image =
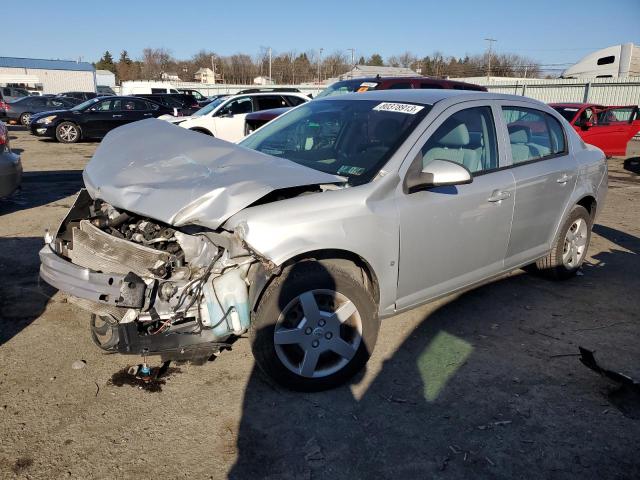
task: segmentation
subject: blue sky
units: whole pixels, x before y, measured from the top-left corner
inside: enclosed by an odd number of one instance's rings
[[[275,52],[293,50],[300,52],[323,47],[325,52],[355,48],[357,57],[378,52],[385,57],[408,50],[420,56],[439,51],[447,55],[464,56],[483,52],[486,47],[485,37],[497,38],[496,51],[524,54],[546,65],[576,61],[590,51],[624,42],[640,43],[640,0],[483,0],[413,0],[373,0],[261,1],[257,0],[219,1],[111,0],[107,2],[66,0],[62,9],[59,2],[34,0],[20,7],[21,14],[14,20],[4,18],[0,56],[97,60],[107,48],[116,56],[125,48],[134,59],[148,46],[168,48],[176,58],[188,58],[200,49],[212,50],[223,55],[241,52],[256,54],[262,46],[271,46]]]

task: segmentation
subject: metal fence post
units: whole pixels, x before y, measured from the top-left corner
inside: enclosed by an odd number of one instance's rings
[[[585,85],[584,95],[583,99],[583,103],[588,103],[589,95],[591,87],[591,82],[587,82]]]
[[[522,96],[526,96],[527,84],[523,84],[522,89]]]

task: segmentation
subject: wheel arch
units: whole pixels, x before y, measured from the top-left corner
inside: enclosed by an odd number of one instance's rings
[[[214,135],[211,131],[206,128],[202,127],[190,127],[189,130],[200,133],[205,134],[210,136],[214,136]]]
[[[315,261],[333,264],[353,273],[355,277],[362,281],[364,285],[372,294],[376,302],[376,308],[380,302],[380,289],[378,279],[374,269],[368,261],[356,253],[347,250],[339,249],[322,249],[320,250],[314,250],[298,254],[284,261],[280,266],[280,272],[286,268],[296,263],[304,261]],[[255,268],[250,270],[248,275],[250,283],[249,294],[249,300],[252,311],[255,311],[263,294],[271,282],[282,273],[274,274],[269,274],[261,263]]]
[[[579,199],[576,203],[576,205],[579,205],[585,208],[589,212],[592,222],[595,218],[597,207],[597,202],[596,198],[592,195],[588,194]]]

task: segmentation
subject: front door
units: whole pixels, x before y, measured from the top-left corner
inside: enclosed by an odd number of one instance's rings
[[[241,97],[231,101],[224,107],[216,113],[215,120],[215,131],[214,133],[216,137],[230,142],[236,142],[244,137],[245,116],[253,111],[252,97]]]
[[[573,156],[569,154],[565,135],[562,125],[555,117],[543,111],[525,106],[510,105],[502,107],[502,116],[508,131],[512,161],[512,170],[516,184],[515,206],[509,246],[505,263],[507,268],[514,267],[543,256],[549,249],[557,228],[577,181],[577,164]]]
[[[627,106],[625,107],[612,107],[601,110],[597,113],[595,120],[590,126],[583,126],[579,133],[581,137],[585,142],[593,145],[603,150],[607,156],[624,156],[626,153],[627,144],[640,129],[640,120],[638,120],[638,106]]]
[[[500,161],[496,131],[496,120],[493,109],[484,102],[468,102],[445,111],[408,155],[423,166],[436,159],[450,160],[461,164],[469,169],[473,177],[473,183],[448,187],[437,187],[422,191],[401,194],[398,200],[400,223],[400,251],[397,308],[402,309],[476,282],[502,271],[510,233],[514,201],[515,181],[510,170],[498,170],[504,163]]]

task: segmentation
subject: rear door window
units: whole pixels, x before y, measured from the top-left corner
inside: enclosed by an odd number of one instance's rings
[[[523,163],[544,158],[550,156],[564,153],[566,149],[565,136],[563,128],[553,116],[538,110],[521,107],[503,107],[502,112],[508,130],[512,155],[513,164]]]
[[[291,107],[294,107],[299,105],[306,102],[305,101],[305,100],[299,97],[295,96],[285,96],[285,98]]]
[[[257,111],[278,108],[285,107],[288,105],[281,96],[277,95],[269,95],[267,96],[258,96],[254,99],[257,105],[256,109]]]

